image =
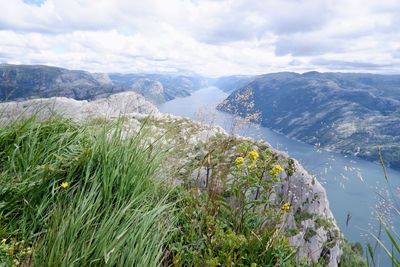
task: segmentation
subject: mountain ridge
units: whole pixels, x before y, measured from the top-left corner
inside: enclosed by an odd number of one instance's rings
[[[31,98],[44,98],[60,96],[82,100],[91,100],[108,96],[117,93],[127,91],[134,91],[143,95],[154,103],[161,103],[173,99],[178,96],[186,96],[208,83],[208,79],[200,76],[189,76],[173,74],[122,74],[92,73],[81,70],[71,70],[58,67],[42,65],[24,65],[0,64],[0,101],[24,100]]]
[[[339,151],[345,154],[352,154],[368,160],[379,161],[379,148],[381,147],[383,157],[386,163],[395,168],[400,168],[400,115],[400,75],[357,74],[351,73],[327,73],[309,72],[304,74],[290,73],[277,73],[263,75],[235,91],[224,101],[217,108],[244,117],[257,113],[261,116],[259,121],[262,125],[280,132],[290,137],[307,143],[325,148]]]

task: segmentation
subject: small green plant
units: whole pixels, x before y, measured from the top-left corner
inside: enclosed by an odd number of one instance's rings
[[[310,242],[310,239],[313,237],[317,234],[315,230],[311,228],[307,228],[304,235],[304,239],[308,242]]]
[[[341,257],[340,263],[340,267],[366,267],[367,263],[363,256],[363,249],[361,244],[359,243],[352,244],[345,240],[343,242],[342,250],[343,248],[343,253]]]
[[[169,249],[168,264],[175,266],[266,266],[293,266],[295,262],[295,251],[289,244],[288,240],[283,233],[285,215],[290,208],[289,203],[275,204],[269,199],[274,193],[273,184],[279,180],[279,174],[285,170],[276,161],[271,152],[267,149],[261,152],[252,149],[244,142],[237,150],[237,156],[231,164],[234,176],[233,178],[215,183],[215,176],[208,182],[205,191],[195,187],[187,191],[183,191],[183,201],[178,206],[178,230],[173,238]],[[215,184],[223,185],[215,189]]]
[[[315,224],[317,228],[323,227],[325,229],[332,229],[334,224],[333,224],[332,220],[325,218],[321,216],[316,215],[315,217],[314,215],[315,220]]]
[[[314,218],[314,214],[308,213],[310,212],[302,211],[296,211],[295,215],[294,213],[295,222],[300,225],[302,221],[310,219],[313,219]]]
[[[17,241],[14,239],[2,239],[0,245],[0,265],[3,266],[2,264],[7,264],[7,266],[18,266],[22,264],[28,265],[32,254],[32,249],[31,244],[24,241]]]

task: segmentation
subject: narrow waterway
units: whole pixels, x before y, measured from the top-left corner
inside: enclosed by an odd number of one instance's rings
[[[326,189],[330,203],[330,207],[342,231],[349,240],[364,243],[373,241],[369,233],[377,233],[379,227],[373,210],[378,210],[386,216],[394,228],[400,229],[400,216],[393,215],[392,208],[393,203],[385,199],[391,193],[399,204],[400,184],[400,172],[388,168],[390,188],[384,178],[382,167],[378,164],[352,157],[345,156],[338,153],[321,150],[309,145],[288,138],[267,128],[249,125],[234,130],[236,134],[265,140],[277,149],[285,151],[292,157],[296,159],[323,184]],[[175,99],[159,106],[161,112],[182,116],[222,126],[226,131],[231,132],[236,124],[233,116],[216,110],[215,106],[229,95],[215,87],[208,87],[197,91],[188,97]],[[385,266],[386,261],[382,261],[380,266]]]

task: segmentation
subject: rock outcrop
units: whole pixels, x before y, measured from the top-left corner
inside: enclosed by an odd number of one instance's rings
[[[64,98],[39,99],[19,102],[0,103],[0,115],[1,121],[8,121],[22,115],[27,116],[36,113],[43,118],[53,111],[78,121],[94,118],[114,118],[124,115],[127,133],[141,129],[148,131],[149,143],[156,142],[170,151],[169,156],[162,165],[162,170],[159,175],[160,179],[168,179],[175,184],[185,183],[189,180],[204,185],[208,175],[202,159],[212,151],[216,154],[219,146],[223,161],[215,161],[213,170],[219,174],[215,177],[232,177],[233,162],[237,156],[236,147],[243,142],[250,142],[254,149],[262,151],[268,148],[287,171],[291,169],[291,173],[282,173],[279,181],[274,186],[276,193],[276,198],[271,200],[277,203],[283,201],[291,203],[290,211],[286,214],[284,225],[291,244],[297,248],[297,256],[310,262],[317,261],[322,257],[327,261],[329,266],[337,266],[341,255],[341,233],[329,208],[329,204],[325,190],[316,178],[307,173],[297,161],[289,158],[286,154],[272,149],[268,143],[255,141],[238,136],[230,136],[221,127],[199,123],[186,118],[159,113],[156,108],[141,96],[131,91],[113,95],[107,98],[93,101],[80,101]]]
[[[82,100],[81,101],[69,98],[61,97],[56,97],[30,100],[18,102],[10,102],[0,103],[0,120],[4,121],[7,120],[9,121],[21,116],[28,117],[34,115],[41,117],[45,117],[52,113],[56,113],[69,118],[79,121],[83,121],[92,118],[115,118],[127,114],[149,114],[156,115],[159,113],[156,107],[149,102],[142,96],[134,92],[124,92],[109,96],[109,97],[92,101]]]
[[[342,252],[341,248],[342,236],[329,207],[329,203],[325,190],[315,177],[311,176],[296,160],[292,159],[285,153],[275,150],[267,142],[256,142],[251,139],[238,136],[233,137],[227,134],[221,127],[195,122],[190,119],[163,114],[159,114],[148,121],[151,134],[155,140],[159,138],[167,146],[172,148],[172,157],[164,164],[173,168],[163,173],[165,180],[172,177],[174,183],[181,183],[189,176],[203,187],[207,179],[207,168],[202,165],[203,160],[211,151],[215,152],[220,144],[224,144],[223,149],[222,162],[214,162],[214,170],[226,169],[226,163],[231,166],[237,156],[236,147],[242,142],[251,142],[254,149],[261,151],[268,148],[277,157],[285,169],[292,168],[294,172],[289,174],[285,173],[281,174],[280,182],[275,185],[276,194],[284,197],[273,200],[278,203],[283,200],[291,203],[291,210],[287,215],[285,229],[289,232],[293,232],[290,238],[291,244],[298,248],[297,254],[298,258],[305,258],[308,262],[317,261],[323,256],[331,266],[337,266]],[[213,177],[231,176],[232,171],[218,173]]]

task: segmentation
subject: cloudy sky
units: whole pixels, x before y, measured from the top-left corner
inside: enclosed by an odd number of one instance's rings
[[[174,72],[178,71],[193,72],[206,75],[253,74],[281,71],[295,71],[302,72],[311,70],[392,73],[400,73],[400,0],[203,0],[0,0],[0,63],[43,64],[100,72]]]

